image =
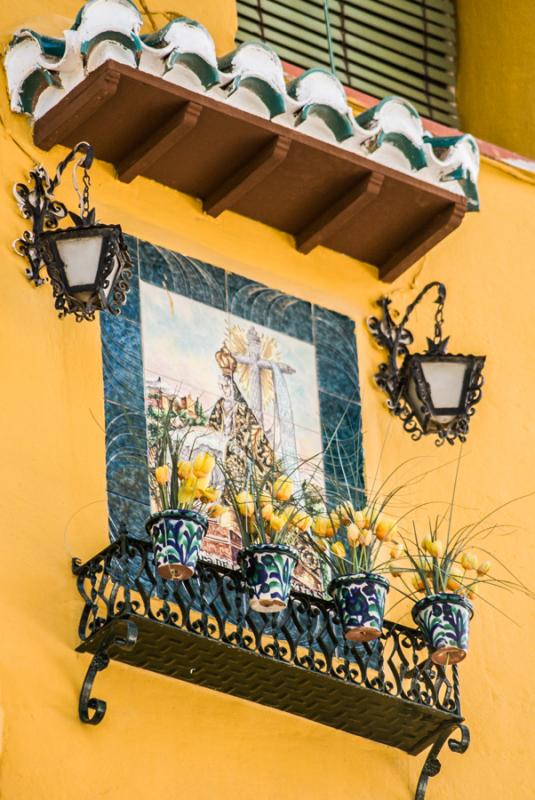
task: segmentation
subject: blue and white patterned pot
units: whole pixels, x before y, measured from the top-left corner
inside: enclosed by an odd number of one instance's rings
[[[341,576],[333,580],[329,587],[329,591],[334,598],[338,608],[346,640],[361,642],[371,641],[380,637],[382,629],[386,597],[389,587],[389,581],[380,575],[373,573],[361,573],[351,575]]]
[[[146,522],[146,529],[152,539],[155,564],[159,574],[163,579],[185,580],[191,577],[194,573],[202,540],[207,531],[208,521],[206,517],[192,510],[172,509],[154,514]]]
[[[469,625],[470,620],[473,615],[473,608],[470,602],[463,596],[453,593],[440,593],[425,597],[416,603],[412,610],[412,618],[420,628],[431,652],[431,658],[434,663],[442,665],[458,663],[466,657],[468,647]]]
[[[280,611],[287,606],[290,592],[292,575],[298,560],[298,554],[294,549],[282,544],[260,544],[251,546],[239,552],[238,559],[242,567],[250,595],[249,605],[254,610],[261,613],[272,613]]]

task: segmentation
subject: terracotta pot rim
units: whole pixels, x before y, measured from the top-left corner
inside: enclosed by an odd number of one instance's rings
[[[249,546],[240,550],[237,556],[238,562],[242,561],[246,555],[260,553],[271,553],[273,552],[290,556],[297,563],[299,556],[297,550],[288,545],[280,543],[262,543]]]
[[[338,576],[331,581],[328,587],[328,590],[330,594],[338,587],[350,584],[357,580],[365,579],[373,583],[377,583],[387,590],[390,588],[390,584],[387,578],[378,573],[370,572],[362,572],[358,573],[353,573],[349,575]]]
[[[208,526],[208,518],[199,512],[191,509],[169,509],[167,510],[153,513],[147,520],[145,524],[145,528],[148,534],[152,535],[152,526],[161,519],[179,519],[196,522],[203,527],[206,533]]]
[[[420,612],[437,601],[448,603],[452,605],[461,605],[470,613],[470,619],[472,619],[474,612],[473,606],[467,598],[454,592],[444,592],[426,596],[415,603],[412,609],[411,614],[414,622],[418,623],[417,617]]]

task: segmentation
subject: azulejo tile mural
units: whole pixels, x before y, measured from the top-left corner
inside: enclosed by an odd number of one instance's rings
[[[256,452],[277,460],[295,481],[312,480],[320,486],[331,481],[351,483],[357,496],[362,490],[362,455],[360,441],[360,401],[354,325],[351,319],[191,258],[127,237],[134,264],[133,284],[121,317],[101,316],[105,398],[108,501],[111,539],[116,537],[121,524],[135,537],[145,537],[144,523],[152,508],[147,474],[151,447],[151,426],[146,426],[160,403],[174,403],[179,424],[184,423],[191,448],[211,451],[221,464],[239,469],[240,457],[253,437],[257,443]],[[203,546],[203,557],[228,566],[235,563],[241,540],[234,525],[224,527],[211,521]],[[300,562],[296,571],[296,588],[316,593],[323,591],[323,578],[315,554],[300,544]],[[217,479],[223,485],[222,471]]]

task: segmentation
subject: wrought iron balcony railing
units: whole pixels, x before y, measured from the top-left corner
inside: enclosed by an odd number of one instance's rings
[[[154,568],[150,543],[124,535],[84,564],[74,561],[73,568],[84,604],[79,626],[80,644],[76,650],[94,654],[81,691],[79,709],[81,721],[97,725],[106,713],[106,702],[91,697],[93,678],[114,659],[273,707],[395,747],[413,755],[432,745],[418,784],[416,799],[423,800],[428,779],[439,771],[438,752],[447,739],[452,750],[463,753],[468,745],[468,729],[462,724],[457,667],[438,667],[430,661],[420,631],[386,621],[381,638],[372,644],[356,644],[345,641],[334,603],[295,591],[287,609],[279,614],[262,615],[248,609],[248,594],[240,571],[200,561],[195,577],[185,582],[162,581]],[[461,742],[449,738],[457,726],[461,728]]]

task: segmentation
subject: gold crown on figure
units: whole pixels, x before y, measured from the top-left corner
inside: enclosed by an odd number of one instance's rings
[[[224,376],[232,376],[236,370],[237,362],[230,351],[225,345],[221,349],[216,352],[215,357],[217,363]]]

